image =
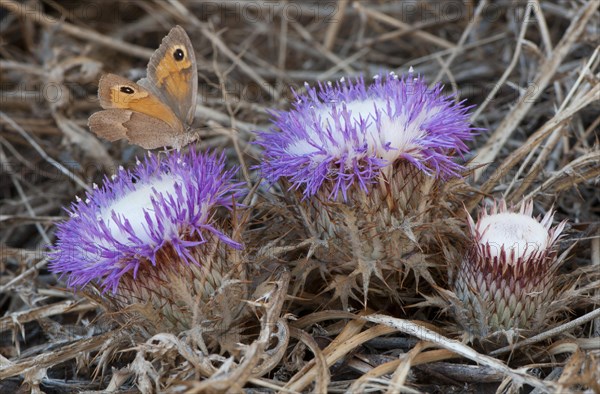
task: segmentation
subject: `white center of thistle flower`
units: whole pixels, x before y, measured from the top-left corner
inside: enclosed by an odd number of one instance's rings
[[[538,250],[547,248],[550,240],[548,232],[544,226],[536,220],[530,216],[516,213],[500,213],[482,217],[477,224],[479,231],[484,233],[479,241],[482,245],[489,244],[492,256],[499,256],[503,247],[508,257],[513,250],[516,258],[523,258],[525,259]]]
[[[375,148],[374,150],[377,155],[391,163],[397,159],[402,153],[410,153],[415,157],[420,157],[418,140],[425,136],[425,131],[420,128],[422,122],[418,119],[425,116],[421,113],[414,122],[408,123],[404,115],[398,117],[392,118],[385,114],[383,115],[380,130],[369,130],[371,135],[369,136],[372,141],[369,145]],[[385,145],[389,143],[389,148]]]
[[[433,108],[428,112],[422,112],[409,123],[407,115],[401,113],[393,117],[388,115],[388,102],[382,98],[347,102],[345,107],[349,113],[348,125],[340,112],[341,106],[337,106],[338,112],[335,116],[330,108],[316,109],[316,117],[322,121],[318,129],[309,124],[305,125],[308,138],[296,141],[288,146],[285,150],[291,155],[312,155],[312,161],[317,163],[328,157],[334,157],[339,158],[346,154],[349,166],[354,159],[360,159],[365,156],[378,157],[386,160],[391,163],[403,154],[409,152],[414,156],[418,156],[418,141],[426,133],[421,128],[422,123],[438,108]],[[361,118],[365,125],[363,135],[358,135],[358,141],[355,141],[342,131],[347,128],[356,127],[361,123]],[[379,126],[376,121],[377,112],[379,112],[380,121]],[[330,136],[325,135],[325,129],[330,129]],[[342,127],[336,128],[336,119]],[[366,145],[366,152],[359,151]],[[321,149],[327,154],[319,154]],[[395,110],[393,101],[391,111]]]
[[[131,225],[134,233],[138,238],[144,242],[151,242],[151,237],[148,230],[148,223],[145,217],[146,211],[152,219],[154,210],[152,203],[152,198],[156,198],[161,193],[165,198],[169,195],[176,196],[175,186],[182,181],[178,178],[171,179],[167,177],[160,179],[156,179],[151,182],[137,183],[132,186],[136,189],[124,195],[102,211],[101,216],[105,221],[109,230],[114,238],[125,243],[130,234],[120,229],[113,217],[113,211],[123,224],[126,218]],[[173,231],[177,231],[177,228],[169,228],[169,226],[174,226],[173,221],[163,221],[162,223],[165,227],[164,232],[169,234]],[[185,198],[185,187],[182,192]],[[156,224],[156,219],[152,221]]]

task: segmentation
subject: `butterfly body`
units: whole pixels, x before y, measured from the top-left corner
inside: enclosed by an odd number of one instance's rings
[[[169,146],[179,149],[199,137],[191,128],[195,112],[198,83],[196,62],[192,45],[184,29],[176,25],[163,40],[160,46],[150,59],[147,70],[147,76],[136,83],[114,74],[106,74],[100,79],[98,93],[101,105],[104,110],[91,115],[88,124],[91,130],[99,136],[112,141],[123,139],[147,149],[152,149]]]

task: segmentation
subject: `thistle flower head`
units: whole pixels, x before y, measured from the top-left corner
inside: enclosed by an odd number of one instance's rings
[[[507,208],[506,203],[502,201],[494,205],[489,212],[483,211],[476,223],[469,217],[471,244],[454,277],[454,292],[457,296],[456,309],[458,319],[467,331],[476,337],[483,338],[502,331],[535,330],[545,326],[549,306],[556,293],[556,270],[561,260],[557,255],[557,242],[565,225],[565,221],[552,228],[553,211],[549,211],[541,220],[533,218],[533,201],[524,202],[518,211]]]
[[[165,253],[166,248],[175,252],[183,264],[199,264],[192,249],[214,237],[235,248],[241,248],[240,244],[227,237],[211,222],[218,206],[231,209],[234,198],[241,193],[239,186],[230,182],[235,171],[225,171],[224,156],[202,155],[192,150],[188,153],[173,152],[165,156],[155,156],[150,154],[132,170],[119,169],[118,173],[110,179],[106,178],[102,187],[94,186],[94,190],[87,194],[84,200],[78,199],[69,210],[70,219],[58,225],[57,242],[51,255],[51,269],[68,277],[67,285],[79,288],[91,282],[98,283],[104,290],[117,291],[120,280],[126,275],[135,280],[139,269],[160,265],[157,256]]]
[[[564,228],[565,222],[561,223],[555,228],[551,228],[553,216],[553,212],[549,211],[540,222],[533,217],[533,201],[523,203],[518,212],[512,212],[507,207],[504,200],[499,203],[491,207],[490,212],[483,211],[476,224],[469,215],[469,225],[472,238],[479,253],[488,259],[495,260],[514,266],[523,265],[520,269],[527,269],[526,265],[530,262],[535,263],[543,254],[548,252],[554,244]]]
[[[465,141],[471,139],[474,131],[468,121],[468,107],[454,102],[452,97],[442,95],[442,86],[438,84],[430,89],[421,77],[415,77],[412,72],[401,78],[392,73],[386,77],[375,77],[373,83],[367,86],[363,78],[352,81],[343,79],[335,83],[319,84],[318,89],[306,85],[306,95],[295,94],[296,103],[290,111],[277,112],[273,114],[274,128],[269,132],[259,134],[259,144],[264,147],[265,160],[262,166],[263,173],[271,182],[283,177],[307,197],[315,195],[325,183],[330,183],[331,197],[336,198],[340,191],[345,199],[348,188],[355,184],[366,191],[369,184],[374,183],[382,169],[399,161],[409,163],[419,170],[436,177],[456,176],[462,168],[454,159],[453,154],[467,152]]]

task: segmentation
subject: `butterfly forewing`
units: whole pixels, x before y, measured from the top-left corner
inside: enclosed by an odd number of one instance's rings
[[[194,51],[190,40],[182,27],[176,25],[163,40],[160,46],[150,59],[147,70],[147,77],[139,81],[140,84],[149,88],[164,102],[171,107],[176,114],[187,126],[191,125],[194,118],[198,84],[197,68]]]

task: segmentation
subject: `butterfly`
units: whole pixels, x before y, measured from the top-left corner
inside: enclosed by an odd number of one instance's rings
[[[161,44],[151,57],[147,69],[147,76],[136,83],[114,74],[106,74],[99,80],[98,96],[103,110],[95,113],[89,118],[88,126],[95,134],[110,141],[125,139],[130,143],[138,145],[146,149],[153,149],[169,146],[179,149],[198,138],[197,131],[190,129],[195,113],[198,84],[197,66],[194,51],[190,40],[183,27],[175,26],[163,39]]]

